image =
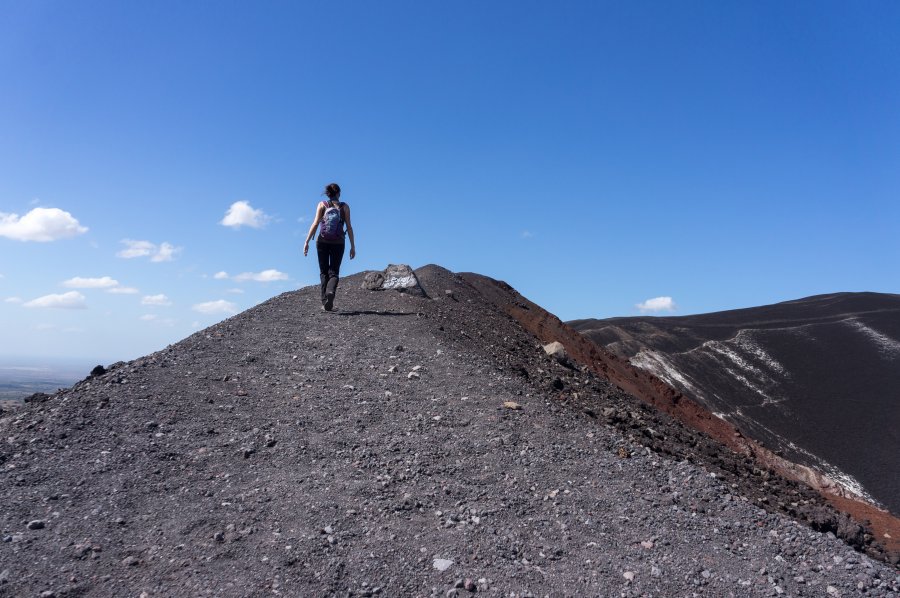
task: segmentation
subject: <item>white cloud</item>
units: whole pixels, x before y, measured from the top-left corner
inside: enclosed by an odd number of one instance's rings
[[[158,294],[156,295],[152,295],[144,296],[141,301],[141,305],[162,306],[170,306],[173,304],[165,294]]]
[[[167,242],[163,242],[158,246],[150,241],[140,240],[124,239],[120,242],[125,245],[125,249],[118,251],[115,256],[126,259],[130,259],[149,256],[152,262],[159,262],[172,261],[175,255],[182,250]]]
[[[214,274],[213,278],[217,280],[222,280],[230,278],[229,277],[226,271],[221,271]]]
[[[226,291],[227,293],[232,294],[242,294],[245,292],[244,289],[238,288],[231,288]]]
[[[220,222],[221,225],[231,227],[236,229],[242,226],[246,226],[254,228],[262,228],[271,218],[262,212],[262,210],[255,209],[246,201],[237,201],[232,204],[224,217]]]
[[[107,293],[118,294],[139,294],[139,289],[132,287],[116,287],[107,289]]]
[[[676,306],[672,298],[667,296],[662,296],[660,297],[652,298],[635,305],[636,308],[643,313],[667,311],[670,312],[675,310]]]
[[[0,212],[0,236],[20,241],[48,242],[73,237],[87,232],[88,228],[81,225],[70,213],[57,208],[34,208],[22,217],[15,214]]]
[[[206,314],[216,314],[220,313],[227,314],[234,314],[238,312],[237,307],[234,303],[219,299],[221,300],[212,301],[196,304],[191,308],[195,311]]]
[[[288,279],[288,275],[275,269],[270,269],[257,273],[247,272],[234,276],[233,280],[237,282],[253,281],[262,282],[268,282],[286,280]]]
[[[4,299],[4,302],[12,304],[20,304],[24,301],[19,297],[15,296],[11,296]]]
[[[109,288],[118,286],[119,282],[108,276],[98,278],[92,278],[74,277],[61,283],[62,286],[69,288]]]
[[[35,329],[41,331],[52,330],[56,328],[56,326],[52,324],[48,323],[40,323],[35,326]]]
[[[532,238],[535,236],[534,235],[531,231],[527,230],[523,230],[520,234],[520,235],[522,239],[527,239]]]
[[[191,328],[196,329],[200,328],[201,327],[201,323],[198,321],[193,321],[191,324]]]
[[[34,308],[48,308],[71,309],[86,309],[85,296],[76,291],[71,291],[61,294],[51,294],[40,297],[30,301],[24,304],[25,307]]]
[[[140,320],[145,321],[150,321],[155,320],[158,316],[155,314],[144,314],[139,317]]]
[[[151,262],[162,262],[171,261],[174,259],[174,255],[181,251],[181,248],[176,247],[164,241],[160,246],[156,254],[151,257]]]
[[[126,245],[126,249],[119,251],[116,255],[121,258],[130,259],[150,255],[156,250],[156,246],[152,243],[148,241],[144,241],[127,239],[123,239],[120,243]]]

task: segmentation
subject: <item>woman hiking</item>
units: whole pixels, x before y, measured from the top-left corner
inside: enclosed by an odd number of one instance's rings
[[[355,259],[355,242],[351,222],[349,205],[340,201],[341,190],[338,184],[332,183],[325,187],[324,193],[328,199],[319,203],[304,245],[304,257],[308,254],[309,244],[318,225],[319,231],[316,243],[320,273],[322,303],[325,311],[332,311],[339,275],[339,271],[345,247],[345,229],[350,241],[349,259]]]

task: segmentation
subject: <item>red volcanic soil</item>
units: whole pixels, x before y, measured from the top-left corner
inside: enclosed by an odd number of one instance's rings
[[[804,483],[818,491],[831,505],[860,522],[868,522],[877,542],[882,545],[891,561],[896,563],[900,557],[900,519],[868,503],[843,494],[840,487],[808,468],[788,461],[746,436],[730,423],[714,415],[707,409],[646,371],[642,370],[591,341],[550,313],[524,297],[506,283],[473,273],[461,273],[462,277],[496,305],[520,323],[523,327],[546,343],[556,341],[563,344],[570,357],[639,399],[670,415],[685,424],[704,433],[739,454],[751,457],[759,465],[788,479]]]

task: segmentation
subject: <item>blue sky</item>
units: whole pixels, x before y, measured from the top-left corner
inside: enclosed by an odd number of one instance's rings
[[[900,292],[900,201],[900,5],[895,2],[260,2],[62,2],[0,0],[0,316],[4,356],[83,357],[107,362],[142,355],[279,293],[317,282],[315,258],[302,258],[301,245],[323,185],[336,180],[352,208],[359,254],[342,273],[384,268],[388,263],[434,264],[502,279],[564,319],[655,313],[687,314],[750,306],[834,291]],[[238,201],[255,226],[223,226],[226,213]]]

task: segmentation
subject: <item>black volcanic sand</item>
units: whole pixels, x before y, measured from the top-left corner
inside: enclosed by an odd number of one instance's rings
[[[112,365],[108,372],[0,419],[0,534],[0,596],[374,596],[585,596],[608,595],[805,596],[898,595],[900,575],[835,538],[754,505],[793,501],[801,512],[824,508],[801,489],[715,454],[703,438],[641,408],[638,402],[594,376],[547,358],[537,341],[452,273],[430,265],[417,272],[432,299],[360,289],[361,275],[342,280],[334,314],[321,311],[316,287],[286,293],[145,358]],[[714,463],[706,469],[690,461]]]
[[[715,412],[721,413],[746,434],[793,461],[831,472],[818,459],[855,477],[875,500],[900,516],[900,382],[900,295],[869,293],[843,293],[809,298],[767,306],[692,316],[616,318],[607,320],[580,320],[568,323],[588,338],[629,359],[645,348],[666,354],[670,363],[693,385],[691,389],[668,376],[667,381]],[[747,339],[774,359],[782,369],[774,368],[745,345]],[[742,368],[716,347],[733,351],[748,367]]]

